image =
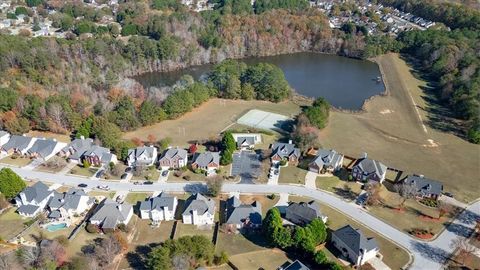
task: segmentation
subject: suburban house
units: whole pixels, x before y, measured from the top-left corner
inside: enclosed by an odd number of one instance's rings
[[[299,260],[295,260],[295,261],[284,267],[277,268],[279,269],[277,270],[311,270],[301,262]]]
[[[283,160],[287,161],[289,164],[293,165],[297,165],[300,157],[301,156],[300,149],[295,147],[291,140],[287,143],[282,143],[278,142],[273,144],[271,148],[272,150],[271,160],[274,164],[278,163]]]
[[[138,147],[133,149],[129,149],[128,151],[127,164],[129,166],[151,166],[155,164],[157,157],[157,148],[153,146],[141,146],[143,147]]]
[[[24,155],[27,153],[28,149],[30,149],[37,139],[32,137],[22,136],[16,135],[12,135],[8,141],[8,142],[1,146],[1,151],[7,154],[18,153],[16,154]]]
[[[26,188],[15,197],[15,202],[18,207],[17,212],[21,215],[27,217],[32,217],[44,210],[51,197],[54,195],[54,191],[50,190],[49,187],[42,182],[38,182],[33,185]]]
[[[119,224],[128,224],[133,215],[133,208],[131,204],[125,203],[121,204],[114,201],[110,199],[104,199],[97,208],[94,214],[89,219],[90,223],[98,226],[102,228],[102,230],[115,230]]]
[[[169,221],[175,219],[175,213],[178,203],[177,197],[169,195],[163,192],[159,196],[150,198],[145,201],[141,202],[139,209],[140,213],[140,217],[143,219],[150,219],[155,222],[164,221],[162,220]]]
[[[344,156],[336,152],[335,150],[319,149],[315,158],[309,165],[309,170],[318,174],[326,172],[332,173],[337,171],[342,168]]]
[[[62,149],[58,154],[61,158],[62,157],[68,158],[69,161],[78,163],[80,162],[82,158],[84,153],[88,151],[93,145],[93,139],[89,138],[86,139],[82,136],[81,138],[77,138],[75,139],[69,144]]]
[[[366,238],[363,234],[359,229],[355,229],[349,225],[343,227],[338,229],[331,234],[331,241],[334,246],[342,253],[342,255],[352,262],[357,266],[362,265],[366,262],[375,257],[379,253],[379,248],[374,238]]]
[[[296,203],[295,202],[288,205],[285,211],[286,219],[298,225],[305,225],[309,223],[316,218],[321,219],[326,224],[328,217],[322,214],[320,210],[320,206],[316,201],[311,201],[307,203],[306,202]]]
[[[92,207],[95,201],[93,197],[88,196],[82,189],[72,188],[66,192],[60,193],[55,191],[47,206],[50,212],[48,217],[52,219],[69,218],[73,217],[75,215],[79,215],[83,213]]]
[[[55,139],[37,139],[32,146],[27,152],[30,156],[30,157],[35,158],[42,159],[45,161],[49,159],[55,155],[63,148],[68,144],[61,142],[59,142]]]
[[[186,150],[181,148],[175,147],[177,148],[170,148],[165,150],[159,160],[159,167],[163,170],[172,169],[176,169],[181,168],[187,166],[188,158],[188,154]]]
[[[110,162],[117,163],[117,159],[116,155],[111,153],[109,149],[95,145],[88,150],[83,154],[83,159],[88,161],[92,166],[95,166],[108,165]]]
[[[262,211],[260,202],[256,201],[250,204],[243,204],[237,196],[231,196],[226,202],[226,211],[225,224],[229,227],[237,229],[246,228],[257,228],[261,226],[262,222]]]
[[[436,200],[443,192],[443,184],[435,180],[430,179],[426,178],[422,175],[418,176],[419,175],[409,175],[404,181],[405,184],[412,185],[416,187],[417,192],[416,196],[422,198],[431,198]]]
[[[4,145],[5,144],[9,141],[10,137],[10,134],[8,132],[4,131],[1,131],[0,129],[0,146]]]
[[[365,153],[364,157],[357,160],[352,169],[352,176],[354,180],[363,182],[374,181],[381,183],[385,180],[386,172],[388,167],[382,163],[378,161],[367,158],[367,156]]]
[[[200,194],[196,193],[189,197],[185,204],[185,209],[182,215],[182,219],[184,224],[204,225],[209,225],[214,224],[215,208],[216,208],[215,201],[209,198],[207,198]]]
[[[243,150],[249,150],[254,148],[256,144],[261,143],[262,139],[261,134],[257,133],[232,133],[232,135],[236,143],[238,149]]]
[[[203,170],[207,172],[207,175],[214,174],[219,167],[220,165],[220,156],[219,152],[210,152],[208,151],[204,153],[196,153],[193,160],[192,165],[192,169],[196,170],[199,169]]]

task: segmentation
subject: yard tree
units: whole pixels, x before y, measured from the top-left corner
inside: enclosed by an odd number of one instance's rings
[[[110,122],[104,117],[95,117],[92,128],[92,134],[101,141],[104,147],[111,148],[115,147],[121,137],[121,130],[114,124]]]
[[[223,135],[222,142],[222,146],[224,150],[227,150],[231,152],[232,154],[236,149],[236,143],[231,131],[226,131]]]
[[[222,153],[220,161],[220,164],[224,166],[227,165],[231,164],[233,161],[233,156],[232,152],[228,150],[224,150]]]
[[[394,187],[395,191],[398,193],[399,193],[401,200],[399,207],[401,209],[403,208],[406,201],[408,199],[414,198],[417,194],[418,193],[417,189],[415,185],[411,185],[406,183],[401,183],[403,184],[396,184]]]
[[[330,107],[329,103],[322,97],[318,97],[314,102],[311,107],[307,107],[304,111],[304,113],[307,117],[312,125],[320,129],[324,128],[326,125],[328,120]]]
[[[146,264],[147,268],[151,270],[158,270],[171,269],[172,265],[172,263],[170,259],[170,252],[168,248],[164,247],[158,247],[160,248],[155,248],[149,253],[147,257]]]
[[[273,244],[283,249],[285,249],[289,247],[293,244],[291,228],[287,227],[280,226],[275,228],[272,235]]]
[[[26,185],[22,178],[15,173],[14,171],[9,168],[2,168],[0,171],[0,192],[9,200],[13,198],[21,191],[26,188]]]
[[[312,236],[316,246],[325,242],[327,237],[327,231],[326,227],[324,223],[321,219],[317,218],[315,218],[308,224],[306,228],[309,229],[312,235]]]
[[[207,179],[206,186],[207,184],[207,194],[212,197],[216,197],[220,192],[222,188],[223,184],[223,178],[220,176],[215,176]]]
[[[297,227],[296,227],[293,235],[292,244],[299,250],[303,252],[313,253],[315,249],[316,245],[315,238],[312,232],[309,228]]]
[[[450,247],[455,248],[453,249],[458,250],[458,255],[457,255],[460,260],[462,265],[465,265],[467,258],[471,256],[476,250],[475,246],[469,243],[469,238],[465,238],[461,237],[463,238],[457,238],[452,241],[450,245]]]
[[[266,237],[272,245],[273,243],[274,245],[273,235],[276,228],[282,227],[282,221],[280,213],[278,209],[278,208],[275,207],[268,210],[266,215],[262,222],[262,228]]]
[[[320,250],[316,252],[313,258],[314,262],[319,266],[321,266],[328,262],[328,259],[325,253],[321,250]]]

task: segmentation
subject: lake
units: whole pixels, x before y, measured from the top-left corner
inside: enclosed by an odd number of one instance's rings
[[[265,62],[274,64],[280,67],[284,72],[286,78],[293,89],[299,94],[310,97],[324,97],[334,106],[338,108],[352,110],[359,110],[366,99],[384,92],[385,88],[383,83],[377,81],[377,77],[381,76],[379,69],[376,63],[364,60],[359,60],[338,56],[307,52],[284,55],[241,59],[248,64],[254,64],[260,62]],[[144,87],[156,87],[170,85],[174,84],[182,75],[187,74],[191,75],[196,79],[207,73],[212,67],[212,65],[202,65],[171,72],[158,72],[148,73],[135,77]]]

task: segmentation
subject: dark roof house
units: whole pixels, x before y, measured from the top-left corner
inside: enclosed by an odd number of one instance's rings
[[[243,204],[237,196],[231,196],[226,202],[226,224],[232,224],[237,225],[237,227],[251,226],[256,227],[261,225],[262,221],[262,211],[260,202],[256,201],[250,204]]]
[[[380,162],[369,158],[365,156],[357,160],[352,169],[352,175],[355,180],[367,182],[368,181],[376,181],[382,183],[385,179],[387,168],[387,166]]]
[[[379,250],[378,245],[374,238],[369,238],[365,237],[363,233],[359,229],[355,229],[349,225],[347,225],[332,232],[331,242],[332,241],[335,247],[341,251],[343,255],[355,263],[355,265],[361,265],[365,262],[374,257],[375,257]]]
[[[287,219],[296,224],[304,225],[309,223],[316,218],[320,218],[324,223],[327,221],[328,217],[322,214],[320,209],[320,205],[315,201],[311,201],[307,203],[305,202],[297,203],[295,202],[288,205],[286,209],[286,219]]]
[[[317,151],[317,155],[316,157],[309,165],[309,170],[319,173],[324,169],[328,171],[333,171],[337,170],[342,167],[343,159],[343,155],[340,154],[334,150],[320,149]]]
[[[411,175],[404,180],[404,184],[414,185],[416,188],[419,196],[426,197],[437,198],[442,194],[443,190],[443,184],[435,180],[430,179],[423,176]]]
[[[311,270],[301,262],[299,260],[295,260],[294,262],[282,269],[285,270]]]

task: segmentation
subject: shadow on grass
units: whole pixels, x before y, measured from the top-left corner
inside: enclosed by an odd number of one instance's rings
[[[413,245],[413,249],[419,254],[423,257],[435,262],[443,264],[444,263],[449,259],[450,255],[449,253],[442,249],[437,247],[432,246],[428,243],[414,242]]]
[[[144,270],[147,269],[146,266],[146,260],[148,253],[150,253],[154,248],[159,246],[161,244],[148,244],[150,245],[137,246],[135,250],[135,251],[128,252],[126,255],[126,259],[129,265],[132,269]]]

